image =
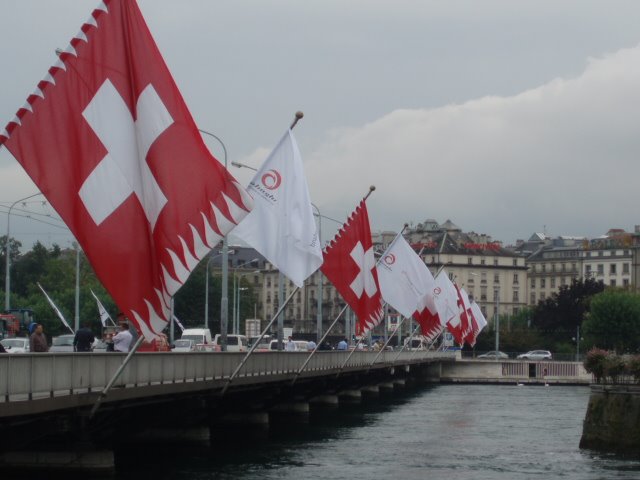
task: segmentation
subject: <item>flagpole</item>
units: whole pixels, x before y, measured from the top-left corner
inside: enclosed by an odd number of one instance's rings
[[[400,321],[392,333],[392,334],[385,343],[378,353],[374,359],[369,365],[366,371],[367,374],[380,356],[385,350],[388,344],[395,335],[400,327],[401,327],[406,317],[402,316]]]
[[[128,353],[126,357],[123,362],[105,387],[100,394],[89,415],[89,419],[92,419],[95,414],[100,406],[101,402],[105,398],[115,382],[127,366],[133,355],[137,350],[141,344],[144,340],[144,335],[140,335],[137,340],[132,349]]]
[[[296,374],[294,378],[291,383],[291,385],[295,384],[298,378],[312,358],[316,353],[319,349],[321,344],[327,337],[332,329],[337,323],[340,318],[349,306],[345,305],[339,313],[332,324],[329,327],[321,339],[319,340],[311,354],[308,356],[303,364]]]
[[[236,368],[232,374],[227,381],[221,392],[221,396],[224,395],[233,380],[239,372],[244,365],[248,359],[253,353],[256,348],[266,333],[268,331],[289,302],[293,297],[295,293],[300,289],[297,286],[296,287],[287,298],[285,302],[279,306],[279,308],[269,323],[262,332],[258,339],[255,341],[241,362]]]
[[[415,328],[415,329],[412,330],[408,340],[402,347],[396,356],[395,358],[394,356],[393,362],[395,362],[400,356],[407,346],[408,344],[410,347],[414,335],[420,327],[419,323]]]

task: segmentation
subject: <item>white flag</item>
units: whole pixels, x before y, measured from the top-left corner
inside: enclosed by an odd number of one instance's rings
[[[41,290],[47,299],[59,318],[61,320],[65,327],[69,329],[71,333],[75,333],[75,332],[70,326],[61,312],[40,284],[41,283],[37,283],[38,286]]]
[[[239,224],[232,233],[256,249],[296,285],[302,287],[304,280],[317,270],[323,262],[323,258],[300,153],[291,130],[289,129],[255,175],[247,189],[254,199],[254,208]]]
[[[101,321],[103,327],[107,326],[107,320],[108,320],[114,325],[116,324],[115,323],[112,319],[107,311],[98,298],[95,293],[91,290],[91,293],[95,299],[97,303],[97,306],[99,313]]]
[[[185,329],[185,328],[179,320],[174,314],[173,317],[172,317],[174,321],[180,329],[182,333]]]
[[[476,302],[472,300],[471,305],[471,310],[475,319],[477,324],[478,330],[473,332],[473,335],[471,339],[471,346],[473,346],[477,337],[486,325],[487,327],[487,322],[480,308]]]
[[[457,292],[446,271],[443,269],[435,279],[434,298],[440,320],[441,326],[446,326],[448,323],[456,325],[460,323],[457,303],[458,299]]]
[[[435,285],[435,281],[430,271],[422,260],[411,247],[401,234],[398,234],[386,250],[377,266],[378,278],[383,299],[406,318],[411,318],[416,311],[421,311],[427,306],[432,312],[436,313],[432,292]]]

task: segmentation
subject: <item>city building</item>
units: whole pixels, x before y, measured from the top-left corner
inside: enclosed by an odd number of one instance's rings
[[[436,220],[429,219],[406,230],[406,237],[423,259],[434,275],[443,267],[452,280],[467,291],[470,297],[476,301],[487,319],[493,319],[497,312],[501,315],[514,315],[527,304],[525,287],[527,278],[527,269],[524,257],[502,247],[501,242],[493,241],[489,235],[472,232],[464,233],[462,229],[449,220],[440,225]]]

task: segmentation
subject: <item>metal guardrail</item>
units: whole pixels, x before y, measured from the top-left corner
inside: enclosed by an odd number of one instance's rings
[[[32,400],[33,399],[98,392],[103,389],[121,364],[125,354],[113,353],[40,353],[30,354],[0,355],[0,403]],[[219,353],[200,352],[172,353],[140,353],[135,355],[115,384],[116,387],[127,388],[174,383],[180,383],[221,380],[229,377],[246,354],[233,352]],[[263,377],[272,375],[295,374],[309,355],[305,352],[267,352],[251,355],[238,377],[255,377],[255,383],[259,383]],[[375,366],[395,366],[421,362],[425,360],[453,359],[453,355],[440,352],[402,352],[396,360],[397,352],[389,351],[381,355]],[[315,355],[306,367],[301,377],[312,375],[319,371],[338,371],[349,352],[331,351]],[[345,367],[346,370],[366,369],[374,359],[376,352],[355,352]]]

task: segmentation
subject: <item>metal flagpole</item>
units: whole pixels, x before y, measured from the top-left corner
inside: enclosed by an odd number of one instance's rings
[[[133,347],[129,352],[123,362],[113,376],[109,382],[100,394],[89,415],[89,419],[92,419],[95,414],[100,406],[101,402],[105,398],[115,382],[124,370],[127,365],[136,351],[144,340],[144,336],[140,335]]]
[[[414,335],[420,327],[420,325],[418,325],[413,329],[412,328],[411,333],[408,340],[402,347],[396,356],[393,360],[394,363],[409,344],[410,347]]]
[[[285,302],[279,306],[278,310],[272,318],[268,325],[264,329],[259,337],[253,344],[241,362],[229,378],[226,383],[222,390],[221,395],[224,395],[232,381],[237,375],[248,359],[252,354],[266,333],[271,327],[276,320],[282,311],[293,297],[295,293],[300,289],[297,286],[296,287],[287,298]]]
[[[347,309],[349,305],[345,305],[339,313],[332,324],[329,327],[322,337],[318,342],[316,346],[312,352],[307,358],[301,367],[296,374],[294,378],[291,383],[291,385],[295,384],[299,376],[304,370],[311,359],[313,357],[329,334],[332,329],[337,323],[340,318]]]
[[[401,319],[398,323],[392,334],[385,343],[374,359],[369,365],[366,371],[367,374],[380,356],[385,350],[388,344],[395,335],[400,327],[401,327],[406,317],[402,316],[401,315]]]

